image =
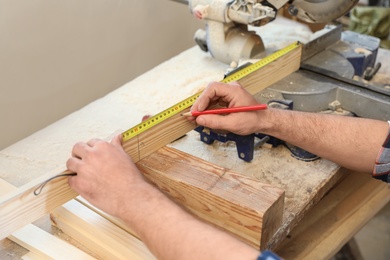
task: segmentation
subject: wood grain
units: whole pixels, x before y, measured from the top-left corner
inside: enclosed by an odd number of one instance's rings
[[[302,46],[301,46],[289,52],[287,55],[282,56],[281,58],[254,72],[248,76],[243,78],[238,81],[247,91],[253,95],[257,93],[280,80],[285,77],[298,70],[300,66],[300,62],[302,53]]]
[[[293,229],[288,239],[285,240],[276,251],[282,257],[286,259],[330,259],[385,205],[390,201],[390,190],[387,184],[374,179],[369,174],[350,171],[346,171],[342,180],[314,207],[310,210],[295,229]]]
[[[188,154],[172,148],[163,147],[137,163],[137,165],[148,180],[176,202],[201,219],[231,233],[240,239],[256,248],[263,248],[281,225],[284,207],[284,191],[275,187],[261,183],[260,181],[215,165]],[[91,205],[81,197],[76,197],[78,201],[123,229],[136,236],[136,234],[120,220],[105,213]]]
[[[95,259],[81,250],[52,235],[36,226],[32,224],[28,224],[11,234],[8,238],[18,244],[29,250],[31,254],[29,255],[35,254],[33,255],[40,258],[38,259]],[[17,188],[5,181],[0,178],[0,195],[4,194],[11,191],[17,190]]]
[[[46,215],[53,210],[78,194],[67,185],[67,178],[58,178],[51,181],[45,186],[40,195],[34,195],[34,191],[38,186],[52,175],[46,175],[8,193],[0,198],[0,240],[5,238],[18,229]]]
[[[78,260],[88,259],[90,260],[95,259],[86,253],[70,244],[48,233],[32,224],[29,224],[24,227],[14,232],[9,238],[20,245],[29,250],[42,259],[48,258],[49,259],[80,259]]]
[[[81,243],[92,252],[103,259],[156,259],[143,243],[132,235],[122,229],[75,200],[71,200],[52,212],[51,217],[54,224],[55,225],[77,241]]]
[[[177,114],[154,126],[150,129],[123,143],[123,147],[129,154],[135,162],[144,158],[153,152],[171,142],[179,138],[195,128],[196,124]],[[299,47],[278,59],[246,76],[238,81],[244,88],[253,95],[257,93],[290,74],[299,69],[302,50],[302,47]],[[189,108],[183,111],[184,112],[188,112]]]
[[[220,228],[228,231],[249,244],[257,248],[266,243],[281,225],[284,206],[284,191],[238,173],[233,172],[172,148],[164,147],[137,163],[137,165],[150,182],[154,184],[162,191],[178,203],[200,218]]]

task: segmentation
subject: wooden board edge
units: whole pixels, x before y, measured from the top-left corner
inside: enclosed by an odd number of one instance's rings
[[[35,220],[40,219],[59,206],[77,196],[77,193],[70,188],[67,182],[67,177],[56,178],[47,183],[40,194],[36,196],[34,192],[39,185],[48,178],[45,176],[18,188],[2,197],[0,201],[0,240],[8,236],[20,228],[35,221]]]
[[[278,188],[260,182],[260,181],[238,173],[232,172],[191,155],[169,147],[165,147],[160,149],[150,157],[145,158],[137,163],[146,178],[177,203],[201,219],[231,233],[256,248],[260,248],[262,242],[269,240],[282,223],[284,204],[284,191]],[[170,166],[166,169],[161,165],[166,164]],[[267,223],[264,223],[264,216]],[[189,172],[190,176],[184,172]]]
[[[8,238],[18,244],[22,246],[41,258],[58,259],[96,259],[83,251],[59,238],[52,235],[36,226],[32,224],[28,224],[22,228],[12,233]]]
[[[289,238],[275,251],[282,257],[289,259],[312,259],[314,258],[329,259],[335,255],[341,248],[346,243],[385,205],[390,201],[390,189],[386,184],[374,179],[370,176],[366,174],[349,171],[347,176],[318,203],[302,220],[303,228],[297,229],[293,229]],[[350,185],[351,181],[356,182],[356,185]],[[329,201],[333,202],[337,198],[336,203],[329,203]]]
[[[63,232],[82,244],[92,252],[103,259],[155,259],[155,258],[146,246],[138,239],[133,236],[132,235],[75,200],[71,200],[55,210],[50,214],[54,225],[63,231]]]

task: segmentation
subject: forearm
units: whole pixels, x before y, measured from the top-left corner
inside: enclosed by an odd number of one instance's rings
[[[355,170],[367,172],[372,172],[376,157],[380,148],[387,136],[388,132],[388,123],[376,120],[352,117],[336,116],[314,113],[309,113],[272,109],[266,111],[260,111],[262,120],[259,121],[258,131],[263,133],[271,135],[315,154],[339,164],[344,167]]]
[[[139,235],[141,239],[158,259],[256,259],[259,253],[258,251],[233,237],[228,234],[198,220],[181,208],[152,186],[147,185],[142,188],[142,192],[138,198],[129,199],[120,217]]]
[[[152,185],[146,182],[136,166],[122,148],[121,140],[122,136],[118,135],[109,143],[95,138],[85,143],[81,142],[76,144],[72,150],[72,155],[67,162],[68,169],[78,174],[68,178],[69,186],[95,206],[104,211],[125,221],[131,229],[137,233],[141,239],[159,259],[224,259],[229,258],[256,259],[258,252],[254,249],[225,233],[196,219],[174,203]]]

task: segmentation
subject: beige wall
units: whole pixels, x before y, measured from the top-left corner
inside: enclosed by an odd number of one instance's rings
[[[187,6],[167,0],[86,0],[0,0],[0,119],[1,125],[0,150],[91,102],[171,57],[194,45],[193,36],[196,28],[203,26],[192,17]]]

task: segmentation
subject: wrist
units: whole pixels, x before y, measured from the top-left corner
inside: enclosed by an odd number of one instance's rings
[[[149,183],[143,179],[142,180],[129,186],[126,194],[122,194],[120,197],[124,199],[118,209],[116,217],[117,217],[125,221],[131,229],[135,231],[138,235],[139,231],[138,227],[143,225],[146,220],[145,216],[154,215],[156,208],[158,208],[162,200],[166,199],[165,195],[162,193]]]
[[[257,132],[265,134],[274,135],[275,132],[277,132],[280,124],[277,122],[279,122],[284,119],[281,118],[282,115],[278,109],[270,108],[269,109],[257,112],[258,116],[257,124],[255,133],[256,132]]]

